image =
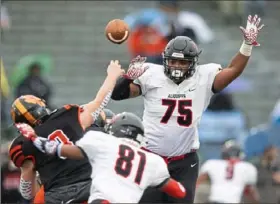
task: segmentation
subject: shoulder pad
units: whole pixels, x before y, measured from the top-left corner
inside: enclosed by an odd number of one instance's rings
[[[222,66],[220,64],[214,63],[209,63],[207,64],[199,65],[198,71],[202,73],[204,72],[205,74],[205,72],[208,73],[213,71],[214,70],[218,70],[216,71],[222,70]]]

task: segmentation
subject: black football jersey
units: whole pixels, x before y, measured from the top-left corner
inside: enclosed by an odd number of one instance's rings
[[[20,167],[25,160],[28,159],[32,160],[36,169],[40,174],[40,178],[44,186],[45,192],[52,187],[58,187],[84,181],[90,179],[91,171],[91,167],[87,159],[79,160],[61,159],[56,156],[48,156],[38,150],[31,141],[22,136],[19,136],[12,142],[9,153],[12,160],[17,167]],[[79,120],[79,115],[81,111],[79,106],[71,105],[67,105],[62,108],[58,109],[52,113],[44,123],[34,128],[37,135],[52,140],[56,140],[65,144],[74,144],[83,136],[84,132]]]

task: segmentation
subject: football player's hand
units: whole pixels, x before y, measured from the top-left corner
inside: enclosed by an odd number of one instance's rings
[[[29,125],[25,123],[16,123],[15,125],[19,133],[25,137],[33,141],[35,139],[36,135],[36,134],[33,128]]]
[[[242,31],[245,43],[249,45],[260,46],[260,45],[257,41],[258,34],[261,29],[263,28],[264,24],[260,24],[261,20],[261,18],[256,15],[253,18],[250,14],[248,17],[246,28],[240,26],[241,31]]]
[[[120,65],[118,60],[111,60],[111,61],[107,68],[107,75],[113,77],[115,79],[116,79],[125,73],[124,69],[121,68],[121,65]]]
[[[41,137],[36,137],[33,141],[34,146],[39,150],[44,153],[50,155],[56,155],[59,147],[62,144],[60,143],[55,140],[51,140],[51,141],[45,138]]]
[[[132,60],[130,64],[126,74],[123,76],[132,80],[134,80],[141,76],[149,67],[148,66],[144,66],[145,60],[146,62],[146,57],[137,56],[137,57]]]

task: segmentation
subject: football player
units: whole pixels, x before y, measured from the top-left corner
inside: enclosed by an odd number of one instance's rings
[[[45,197],[44,203],[58,203],[70,201],[74,202],[80,202],[88,199],[91,182],[90,176],[91,172],[91,166],[86,159],[75,161],[67,159],[59,159],[56,157],[50,157],[42,153],[28,140],[22,136],[18,136],[12,143],[9,151],[10,157],[16,166],[21,169],[20,191],[23,197],[28,200],[32,199],[37,191],[35,183],[36,172],[37,170],[44,188],[38,193]],[[34,96],[30,95],[21,96],[13,102],[11,112],[12,118],[14,123],[26,123],[33,127],[36,133],[45,138],[65,144],[74,145],[76,141],[80,139],[84,134],[84,130],[92,124],[109,100],[111,91],[115,85],[117,79],[123,72],[118,61],[111,61],[107,69],[107,76],[95,99],[86,104],[81,107],[76,105],[68,105],[50,112],[47,107],[44,101]],[[36,198],[36,200],[42,201],[44,199]]]
[[[81,159],[88,158],[92,166],[92,186],[88,203],[138,203],[145,189],[149,186],[153,186],[168,194],[177,198],[181,198],[185,196],[185,189],[176,181],[170,177],[166,164],[160,156],[145,151],[139,148],[145,142],[144,133],[144,128],[140,118],[133,114],[124,112],[115,116],[108,125],[108,134],[98,131],[89,131],[81,139],[76,142],[76,146],[72,145],[58,143],[57,141],[51,141],[41,137],[35,137],[34,132],[31,127],[26,127],[26,124],[19,124],[19,128],[26,137],[33,138],[34,145],[41,151],[47,154],[74,159]]]
[[[259,203],[259,197],[258,192],[255,186],[257,181],[257,170],[255,166],[248,162],[242,160],[242,153],[241,149],[237,143],[233,141],[229,141],[224,144],[222,151],[222,159],[209,160],[204,163],[201,168],[200,176],[198,177],[197,186],[206,181],[210,179],[211,187],[209,199],[209,202],[214,203],[240,203],[244,192],[253,203]]]
[[[212,96],[216,93],[222,90],[241,74],[245,68],[251,55],[252,50],[254,46],[259,46],[257,39],[259,32],[264,26],[260,24],[261,20],[257,15],[253,17],[249,15],[246,28],[240,27],[243,34],[243,42],[239,51],[234,57],[227,67],[223,69],[220,64],[210,63],[211,64],[198,65],[199,56],[201,52],[191,38],[183,36],[179,36],[171,40],[167,45],[163,53],[163,65],[158,65],[149,63],[145,63],[145,58],[138,57],[132,61],[126,74],[119,78],[112,94],[112,99],[117,100],[122,100],[135,97],[142,95],[144,99],[144,107],[143,122],[145,129],[145,135],[148,141],[146,149],[161,156],[166,159],[171,176],[175,178],[183,184],[188,193],[185,198],[180,200],[168,197],[157,191],[151,189],[144,194],[142,202],[173,202],[192,203],[194,199],[196,182],[198,174],[198,158],[196,152],[199,147],[198,126],[200,120],[203,112],[207,107]]]

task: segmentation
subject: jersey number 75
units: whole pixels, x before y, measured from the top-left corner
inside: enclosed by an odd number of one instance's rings
[[[178,111],[178,113],[181,115],[177,117],[177,122],[180,126],[189,127],[192,123],[193,116],[192,114],[192,110],[189,108],[192,107],[192,100],[184,100],[166,99],[162,99],[162,104],[163,106],[167,106],[167,109],[165,113],[160,122],[166,124],[167,124],[173,113],[177,105]]]

